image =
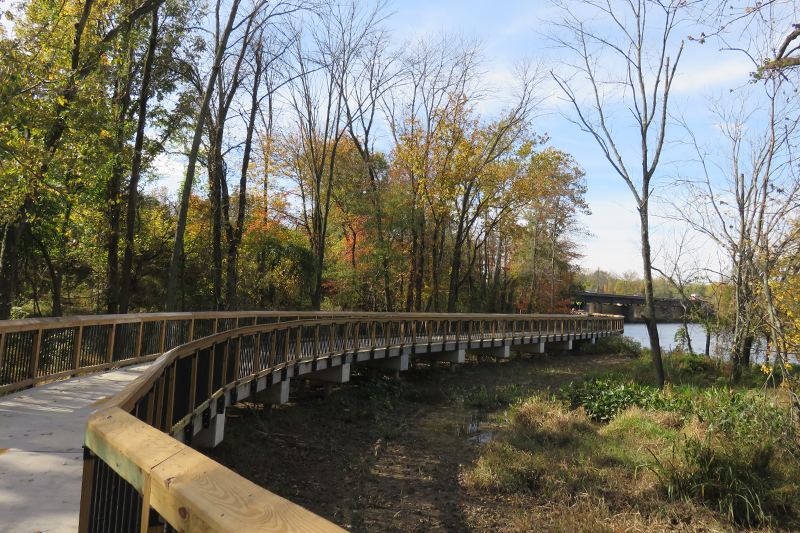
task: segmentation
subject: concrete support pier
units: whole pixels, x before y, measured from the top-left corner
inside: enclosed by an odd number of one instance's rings
[[[545,351],[545,342],[537,342],[536,343],[516,345],[512,348],[515,352],[524,353],[539,354],[543,354]]]
[[[499,359],[508,359],[510,356],[510,346],[502,346],[498,347],[476,348],[466,350],[466,354],[475,355],[479,357],[493,357]]]
[[[547,342],[545,348],[549,351],[568,351],[572,350],[572,340],[568,340],[564,341]]]

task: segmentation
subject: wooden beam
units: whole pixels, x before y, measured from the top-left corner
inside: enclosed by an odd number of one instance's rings
[[[175,529],[188,533],[213,531],[222,533],[257,532],[302,532],[341,533],[345,531],[332,523],[260,487],[225,468],[193,449],[187,448],[165,460],[152,470],[151,504]]]
[[[73,349],[73,369],[75,370],[76,374],[80,367],[80,359],[82,347],[83,325],[78,328],[75,339]]]
[[[29,378],[35,381],[37,379],[39,359],[43,329],[39,329],[36,334],[28,370],[29,374]]]

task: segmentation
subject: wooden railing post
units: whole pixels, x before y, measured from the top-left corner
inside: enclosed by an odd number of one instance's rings
[[[314,342],[313,356],[316,357],[319,355],[319,324],[315,325]]]
[[[154,427],[160,429],[162,425],[163,417],[163,406],[165,389],[167,385],[166,377],[162,374],[158,381],[156,381],[158,388],[158,393],[156,403],[156,407],[154,421]]]
[[[195,321],[194,317],[192,317],[189,323],[188,342],[192,342],[194,339],[194,333]]]
[[[160,333],[159,346],[159,353],[164,354],[165,340],[167,324],[167,319],[163,320],[161,329]]]
[[[111,364],[113,360],[115,340],[116,328],[116,323],[111,324],[111,328],[109,333],[108,340],[106,359],[106,364]]]
[[[208,371],[207,392],[207,399],[211,399],[213,392],[213,379],[215,367],[216,354],[216,350],[213,344],[209,352],[209,367]],[[227,351],[230,340],[229,339],[225,341],[225,350]],[[225,377],[223,374],[221,381],[222,384],[225,384]]]
[[[189,413],[191,414],[194,410],[196,406],[196,400],[197,382],[198,368],[199,350],[195,350],[194,354],[190,356],[191,358],[191,371],[189,395]]]
[[[77,372],[80,367],[80,358],[82,347],[82,342],[83,332],[84,326],[80,325],[77,331],[73,348],[73,369]],[[2,342],[0,342],[0,361],[2,357]],[[1,363],[0,367],[2,367]]]
[[[144,322],[142,319],[139,323],[137,330],[137,335],[136,339],[134,357],[137,358],[141,357],[141,353],[143,336],[143,328]]]
[[[88,533],[89,529],[89,515],[91,504],[91,497],[93,481],[94,462],[95,456],[88,448],[84,447],[83,458],[83,466],[82,479],[78,533]]]
[[[29,363],[29,368],[28,370],[29,376],[34,382],[31,386],[35,386],[35,381],[37,377],[38,371],[40,351],[41,347],[41,342],[43,334],[43,329],[39,329],[36,334],[34,342],[33,351],[31,355],[31,359]]]
[[[176,379],[177,369],[177,363],[173,362],[165,371],[169,371],[169,378],[165,381],[165,385],[167,388],[167,409],[165,426],[165,432],[170,434],[173,424]]]
[[[146,475],[144,479],[144,490],[142,496],[142,506],[140,520],[140,528],[139,533],[149,533],[150,500],[151,492],[151,486],[152,480],[150,475]]]
[[[274,329],[271,333],[271,342],[269,358],[269,364],[270,368],[275,365],[276,345],[277,332]]]
[[[295,360],[299,360],[301,358],[302,336],[302,332],[303,326],[301,325],[297,327],[296,343],[295,352]]]
[[[260,370],[260,344],[261,336],[260,332],[255,334],[254,345],[253,366],[253,370],[252,372],[255,376]]]
[[[242,341],[242,337],[240,334],[237,338],[237,342],[236,347],[234,354],[234,373],[233,377],[234,381],[238,381],[240,374],[241,349]],[[229,350],[229,347],[226,348]]]
[[[0,372],[2,372],[5,349],[7,335],[5,332],[1,333],[0,334]]]

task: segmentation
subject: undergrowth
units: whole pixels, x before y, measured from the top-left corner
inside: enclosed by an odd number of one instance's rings
[[[652,386],[649,357],[634,358],[623,371],[593,375],[584,381],[562,387],[554,397],[531,397],[510,407],[506,426],[497,440],[482,448],[478,461],[465,472],[464,483],[470,489],[506,495],[521,495],[541,504],[548,501],[592,501],[610,522],[620,509],[646,519],[684,513],[706,517],[697,532],[719,520],[727,528],[793,528],[798,525],[800,469],[797,426],[779,393],[765,396],[763,388],[751,389],[730,382],[724,366],[698,355],[675,352],[664,357],[669,381],[676,384],[659,389]],[[581,529],[583,523],[577,517],[573,527]]]

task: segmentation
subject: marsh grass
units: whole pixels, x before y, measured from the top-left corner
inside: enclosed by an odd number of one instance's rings
[[[782,411],[765,404],[757,395],[716,388],[705,391],[670,390],[644,405],[625,405],[603,423],[581,406],[574,408],[555,397],[532,397],[512,407],[503,433],[493,442],[483,447],[476,462],[464,471],[462,482],[468,490],[529,499],[531,507],[553,505],[559,519],[548,527],[548,531],[611,531],[630,529],[634,521],[643,530],[655,530],[687,521],[695,525],[680,530],[697,531],[750,527],[773,528],[795,525],[800,503],[797,484],[800,476],[797,460],[782,444],[791,432]],[[522,531],[534,518],[521,509],[514,514],[514,530]],[[565,511],[564,506],[577,506],[585,510],[577,515]],[[622,515],[632,522],[621,526]]]

